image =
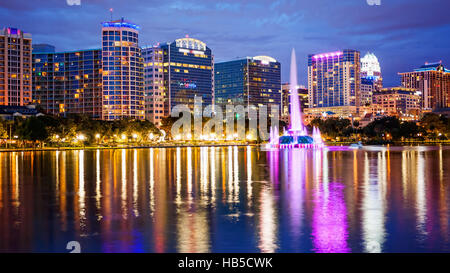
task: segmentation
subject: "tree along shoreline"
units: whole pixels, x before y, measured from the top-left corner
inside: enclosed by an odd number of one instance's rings
[[[183,145],[195,145],[199,146],[212,145],[232,145],[249,143],[253,144],[264,143],[259,137],[253,141],[237,140],[226,141],[218,139],[214,141],[202,140],[175,141],[170,133],[175,118],[169,118],[163,119],[161,130],[147,120],[135,120],[125,119],[112,121],[92,120],[85,116],[77,115],[66,117],[47,116],[32,117],[25,119],[16,117],[13,121],[5,120],[0,120],[0,149],[11,148],[25,149],[30,148],[82,148],[88,146],[113,148],[127,146],[146,147],[150,146],[155,147],[166,145],[178,146]],[[366,145],[403,144],[415,143],[420,144],[447,143],[450,138],[450,119],[442,115],[427,113],[419,122],[402,121],[395,117],[384,117],[376,119],[364,127],[359,126],[358,122],[352,122],[347,119],[333,118],[323,119],[315,118],[307,127],[310,133],[315,126],[321,131],[323,140],[329,144],[361,142]],[[281,131],[287,126],[280,121]],[[161,138],[166,133],[165,140]]]

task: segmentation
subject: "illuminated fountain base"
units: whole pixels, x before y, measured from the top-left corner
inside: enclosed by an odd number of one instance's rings
[[[285,149],[297,148],[306,149],[319,149],[325,146],[320,134],[320,131],[314,127],[312,136],[306,135],[304,131],[290,131],[286,133],[282,137],[278,136],[278,133],[276,129],[270,132],[270,140],[268,144],[266,144],[266,148]]]

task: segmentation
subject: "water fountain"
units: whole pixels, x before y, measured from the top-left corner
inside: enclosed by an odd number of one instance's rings
[[[297,87],[297,70],[295,50],[293,48],[291,56],[290,79],[290,88],[291,92],[290,101],[290,112],[291,116],[290,121],[290,127],[280,138],[278,128],[270,129],[270,142],[266,145],[270,148],[322,148],[324,145],[319,128],[313,127],[312,137],[308,135],[307,130],[304,125],[300,105],[299,97]]]

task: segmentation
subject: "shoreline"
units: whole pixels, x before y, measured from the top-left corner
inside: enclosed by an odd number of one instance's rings
[[[243,146],[261,146],[265,144],[245,143],[227,143],[225,144],[184,144],[178,145],[174,144],[158,145],[145,145],[123,146],[94,146],[72,147],[51,147],[29,148],[0,148],[0,153],[13,152],[27,152],[50,151],[59,151],[82,150],[105,150],[128,149],[135,149],[158,148],[179,148],[177,147],[185,148],[189,147],[193,148],[204,147],[214,147]],[[368,145],[363,145],[368,147],[373,146],[386,146],[388,145],[392,147],[423,146],[437,146],[441,145],[446,146],[450,146],[450,142],[446,141],[447,142],[399,142],[390,144]],[[355,142],[332,142],[330,143],[326,143],[324,144],[331,147],[336,146],[347,146]]]
[[[135,149],[158,148],[179,148],[177,147],[185,148],[190,147],[194,148],[201,147],[216,147],[239,146],[258,146],[262,144],[238,143],[231,144],[230,142],[226,144],[201,144],[179,145],[174,144],[160,145],[148,145],[126,146],[110,146],[112,147],[104,146],[93,146],[71,147],[51,147],[29,148],[0,148],[0,153],[5,152],[23,152],[46,151],[60,151],[81,150],[95,150],[130,149]]]

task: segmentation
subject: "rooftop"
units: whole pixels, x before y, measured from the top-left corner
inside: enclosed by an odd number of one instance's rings
[[[136,30],[140,30],[140,28],[138,25],[124,19],[125,18],[120,18],[122,19],[117,20],[102,22],[102,26],[105,27],[112,27],[117,28],[122,27],[131,28]]]

